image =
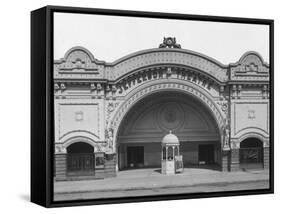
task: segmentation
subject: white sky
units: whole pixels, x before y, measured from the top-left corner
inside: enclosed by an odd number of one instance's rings
[[[224,64],[227,64],[238,61],[241,56],[247,51],[255,51],[259,52],[266,62],[269,62],[269,26],[263,25],[226,23],[178,20],[143,18],[96,15],[77,14],[64,13],[55,13],[54,18],[54,58],[59,59],[63,57],[67,50],[74,46],[82,46],[90,50],[96,59],[112,62],[124,56],[144,49],[157,48],[162,41],[164,36],[169,37],[176,37],[177,43],[181,44],[182,48],[192,50],[209,56],[219,61]]]

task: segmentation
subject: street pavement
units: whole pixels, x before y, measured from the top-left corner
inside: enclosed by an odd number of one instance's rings
[[[269,188],[269,170],[223,172],[214,170],[193,168],[185,168],[183,173],[174,175],[162,175],[159,169],[142,169],[121,171],[117,173],[117,177],[97,180],[67,181],[54,182],[54,200],[69,200],[93,198],[124,197],[148,195],[171,194],[199,192],[209,192],[254,189],[265,189]]]

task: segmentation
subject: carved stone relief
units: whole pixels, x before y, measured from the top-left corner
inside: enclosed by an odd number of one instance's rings
[[[107,152],[107,145],[104,141],[104,143],[96,143],[95,146],[95,152]]]
[[[230,150],[230,126],[228,120],[229,119],[225,119],[225,122],[223,127],[222,128],[222,132],[221,130],[222,135],[223,145],[223,150]]]
[[[84,115],[83,111],[79,111],[75,112],[75,119],[77,122],[85,120],[84,119]]]
[[[231,149],[239,149],[240,148],[240,144],[237,140],[231,139]]]
[[[110,119],[112,114],[118,106],[119,105],[119,101],[109,101],[108,103],[107,101],[106,116],[106,126],[107,128],[110,122]]]
[[[55,147],[55,154],[66,154],[67,152],[66,148],[61,144],[56,144]]]
[[[218,101],[217,103],[220,107],[222,112],[227,116],[228,114],[228,101]]]
[[[253,109],[249,109],[248,112],[248,119],[252,120],[255,119],[255,110]]]
[[[269,147],[270,146],[270,142],[269,139],[264,139],[263,143],[263,147]]]

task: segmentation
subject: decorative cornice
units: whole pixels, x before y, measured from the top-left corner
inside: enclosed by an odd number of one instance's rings
[[[62,59],[54,61],[54,80],[71,80],[75,81],[84,80],[116,81],[118,81],[127,75],[134,75],[134,73],[144,69],[156,66],[173,67],[183,66],[207,75],[219,82],[224,83],[231,81],[245,82],[246,81],[269,81],[269,66],[258,53],[250,51],[244,54],[237,63],[225,65],[214,59],[205,55],[185,49],[180,49],[174,38],[164,38],[163,48],[157,48],[144,50],[127,55],[111,63],[97,60],[88,50],[82,47],[74,47],[69,50]]]

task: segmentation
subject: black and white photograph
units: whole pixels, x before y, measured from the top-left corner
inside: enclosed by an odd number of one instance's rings
[[[138,197],[187,194],[260,190],[270,190],[271,126],[271,113],[270,26],[266,24],[204,21],[195,20],[94,14],[55,12],[53,19],[53,101],[54,107],[53,178],[53,198],[55,202],[81,200]]]

